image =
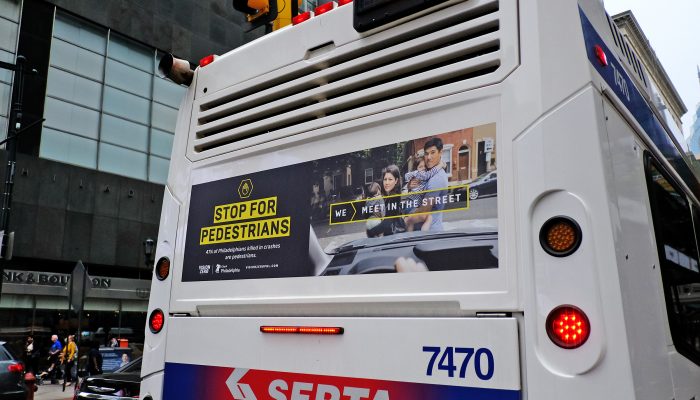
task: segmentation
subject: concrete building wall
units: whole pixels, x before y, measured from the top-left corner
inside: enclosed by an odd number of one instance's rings
[[[163,192],[163,185],[132,179],[20,154],[17,162],[10,230],[16,232],[13,256],[21,258],[33,258],[71,262],[79,260],[92,264],[136,268],[145,266],[142,243],[145,238],[157,238]]]

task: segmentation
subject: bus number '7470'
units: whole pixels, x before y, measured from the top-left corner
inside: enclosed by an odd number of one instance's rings
[[[459,378],[466,378],[470,362],[473,360],[473,368],[476,375],[480,380],[489,380],[493,377],[494,371],[494,358],[492,353],[489,349],[483,348],[445,347],[443,351],[442,347],[424,346],[422,352],[432,353],[427,368],[426,373],[429,377],[433,375],[435,365],[439,355],[440,357],[437,367],[437,372],[446,371],[449,377],[454,377],[457,369],[455,362],[455,358],[462,357],[461,364],[459,370]]]

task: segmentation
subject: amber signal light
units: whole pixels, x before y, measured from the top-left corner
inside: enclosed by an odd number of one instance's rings
[[[155,270],[157,278],[161,281],[165,280],[169,276],[170,270],[170,260],[166,257],[161,257],[156,264]]]
[[[556,257],[562,257],[567,256],[575,252],[581,244],[582,235],[580,227],[573,219],[562,216],[557,216],[544,223],[540,231],[540,242],[544,250],[549,254]]]

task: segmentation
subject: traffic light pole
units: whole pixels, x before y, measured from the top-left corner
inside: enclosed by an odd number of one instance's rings
[[[11,108],[7,132],[7,137],[0,144],[6,143],[7,159],[4,188],[3,192],[2,205],[0,212],[0,232],[2,241],[0,247],[0,295],[2,294],[2,285],[5,266],[7,262],[8,248],[8,235],[14,180],[16,160],[17,144],[17,136],[25,130],[43,121],[38,121],[23,129],[22,128],[22,109],[26,58],[21,55],[17,57],[16,64],[12,64],[4,62],[0,62],[0,68],[14,71],[14,86],[17,94]]]

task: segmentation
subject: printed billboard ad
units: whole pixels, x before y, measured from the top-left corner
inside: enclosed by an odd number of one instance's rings
[[[226,280],[399,272],[410,272],[498,268],[496,124],[488,124],[274,169],[192,186],[182,281]]]

